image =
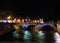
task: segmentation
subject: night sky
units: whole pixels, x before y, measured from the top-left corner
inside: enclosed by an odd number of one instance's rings
[[[8,9],[15,13],[15,16],[19,17],[17,16],[23,16],[36,17],[44,17],[55,18],[59,18],[60,14],[59,15],[60,11],[59,13],[60,7],[60,1],[56,0],[55,2],[55,0],[45,1],[34,1],[36,0],[32,1],[28,1],[24,0],[26,1],[22,1],[14,0],[15,1],[9,0],[4,0],[0,1],[0,10],[4,9],[2,10],[4,10]]]

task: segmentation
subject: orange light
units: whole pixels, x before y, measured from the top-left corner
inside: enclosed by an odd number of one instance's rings
[[[18,19],[17,18],[17,22],[20,23],[22,23],[20,21],[22,20]]]
[[[35,22],[33,19],[33,24]]]
[[[12,18],[13,17],[9,16],[7,18],[8,20]]]
[[[14,24],[16,21],[16,17],[13,21]]]
[[[0,22],[3,22],[3,20],[0,20]]]
[[[17,19],[17,22],[20,22],[20,19]]]
[[[36,21],[39,23],[39,20]]]
[[[24,23],[24,19],[22,19],[22,23]]]
[[[37,20],[33,21],[36,23],[37,23]]]

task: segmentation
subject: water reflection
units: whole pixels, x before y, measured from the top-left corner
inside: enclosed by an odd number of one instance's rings
[[[51,31],[41,31],[35,32],[26,30],[26,31],[23,32],[24,34],[22,38],[23,40],[22,42],[20,38],[19,41],[17,39],[12,42],[19,43],[19,42],[24,43],[60,43],[60,36],[57,32]],[[18,36],[16,32],[14,32],[15,34],[15,38],[17,35],[18,39],[20,37],[18,33]]]
[[[7,42],[8,40],[12,40],[13,41],[13,43],[60,43],[60,35],[57,32],[54,32],[54,30],[52,30],[51,28],[50,29],[48,29],[49,27],[47,28],[47,27],[44,27],[44,29],[43,30],[39,30],[34,26],[32,25],[28,27],[27,27],[27,30],[25,26],[24,27],[25,29],[22,28],[21,26],[18,25],[14,25],[15,28],[13,28],[13,31],[12,30],[7,33],[1,36],[0,36],[0,39],[2,39],[0,40],[1,41],[1,40],[4,40],[4,41],[6,40]],[[12,27],[10,28],[9,29],[12,29]],[[7,27],[6,28],[8,29]],[[19,27],[21,27],[19,28]],[[33,27],[32,26],[33,26]],[[16,29],[15,29],[16,28]],[[34,29],[35,28],[35,29]],[[47,29],[48,29],[48,30]],[[46,31],[47,30],[47,31]],[[13,34],[13,35],[12,35]]]
[[[47,42],[52,43],[60,43],[60,36],[57,32],[49,31],[38,31],[36,35],[34,37],[34,34],[33,36],[31,32],[27,31],[25,31],[24,34],[24,38],[25,42],[32,42],[32,39],[35,39],[35,41],[33,42],[38,43],[36,42],[43,43],[49,43]]]
[[[38,42],[42,43],[46,42],[44,41],[45,37],[44,35],[46,35],[42,32],[44,31],[39,31],[37,37],[38,35]]]
[[[25,31],[24,34],[24,41],[29,41],[30,43],[31,39],[32,35],[31,35],[30,31]]]
[[[43,31],[39,31],[37,37],[38,35],[39,39],[44,39],[45,35],[44,37],[45,33],[44,35]]]
[[[55,43],[60,43],[60,35],[56,32],[54,35]]]

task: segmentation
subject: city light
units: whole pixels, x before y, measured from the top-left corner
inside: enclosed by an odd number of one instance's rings
[[[42,18],[41,20],[40,18],[42,24],[43,23],[44,23]]]
[[[3,20],[3,23],[7,23],[8,21],[7,20]]]
[[[33,19],[33,24],[35,22]]]
[[[3,20],[0,20],[0,22],[3,22]]]
[[[32,19],[34,20],[28,19],[23,20],[25,19],[18,19],[14,18],[14,19],[10,16],[8,16],[7,19],[9,23],[13,22],[14,23],[20,23],[18,24],[23,23],[44,23],[43,19],[38,19],[40,20],[34,19],[36,20]],[[1,23],[3,21],[1,20],[0,20]],[[12,18],[12,19],[11,20],[11,18]]]
[[[12,23],[12,21],[10,20],[8,20],[8,23]]]
[[[25,21],[28,21],[26,18]]]
[[[37,23],[39,23],[39,20],[37,20]]]
[[[16,20],[18,21],[16,22],[21,23],[21,20],[19,19]]]
[[[24,23],[24,19],[22,19],[22,23]]]
[[[12,18],[13,17],[9,16],[7,18],[8,20]]]
[[[31,21],[30,18],[29,21]]]
[[[33,21],[36,23],[37,23],[37,20]]]
[[[15,23],[16,22],[16,18],[11,22]]]

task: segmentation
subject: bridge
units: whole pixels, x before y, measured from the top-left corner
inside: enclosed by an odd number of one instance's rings
[[[21,25],[24,29],[31,25],[35,25],[36,27],[40,29],[45,26],[48,25],[52,27],[56,30],[56,26],[55,25],[57,24],[53,24],[41,23],[35,24],[31,24],[23,23],[25,24],[21,24]]]
[[[52,23],[48,23],[40,22],[42,23],[38,22],[40,23],[36,22],[37,23],[33,22],[32,23],[28,22],[20,22],[22,23],[18,22],[14,22],[7,20],[3,20],[1,21],[0,19],[1,22],[5,23],[9,22],[7,23],[16,23],[20,25],[25,29],[29,26],[32,25],[34,25],[39,29],[47,25],[51,26],[52,27],[56,30],[56,25],[58,24]]]

